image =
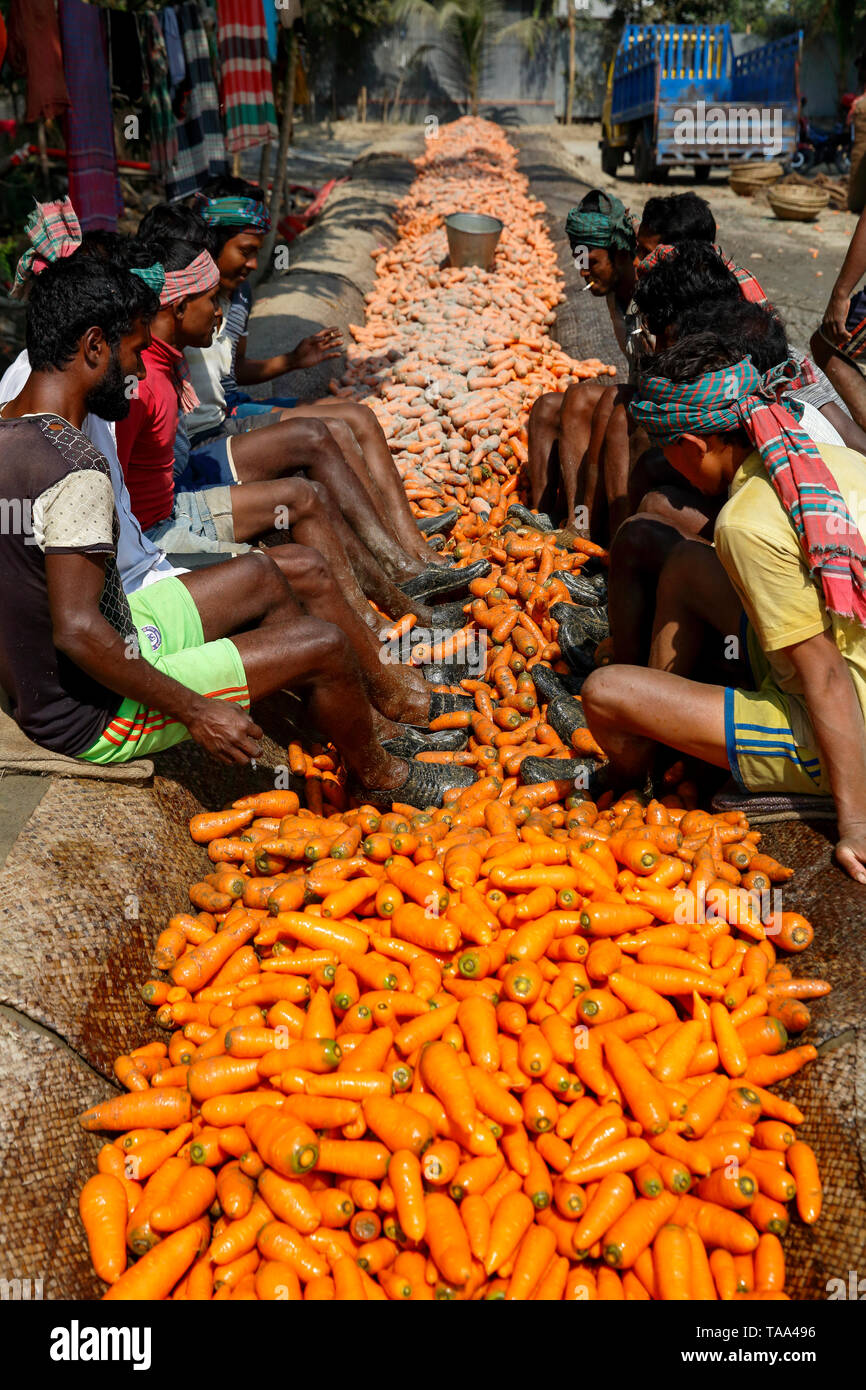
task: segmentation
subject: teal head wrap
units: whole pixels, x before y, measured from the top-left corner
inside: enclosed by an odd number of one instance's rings
[[[134,268],[130,272],[145,282],[154,292],[157,296],[161,295],[165,281],[165,271],[162,263],[156,262],[147,268]]]
[[[565,229],[573,249],[579,245],[604,249],[611,251],[622,250],[634,254],[636,243],[636,235],[630,215],[624,205],[619,199],[600,190],[594,190],[592,194],[587,194],[580,204],[570,210],[566,219]],[[590,210],[584,206],[592,195],[599,206]]]

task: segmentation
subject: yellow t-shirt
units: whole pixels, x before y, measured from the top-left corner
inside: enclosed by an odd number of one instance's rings
[[[767,660],[775,683],[786,693],[795,697],[803,710],[802,688],[793,666],[782,650],[831,628],[835,641],[847,664],[866,719],[866,632],[858,622],[827,612],[820,585],[811,576],[798,536],[782,505],[756,450],[746,458],[732,481],[729,498],[717,518],[714,536],[717,553],[737,592]],[[822,444],[816,446],[863,536],[866,522],[866,457],[847,448]]]

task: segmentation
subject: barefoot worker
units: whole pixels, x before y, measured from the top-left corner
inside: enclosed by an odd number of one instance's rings
[[[715,333],[688,336],[653,361],[653,375],[644,377],[631,412],[688,482],[707,494],[729,493],[715,526],[715,548],[686,540],[669,558],[660,580],[650,668],[612,665],[592,673],[581,691],[590,729],[610,755],[613,776],[631,786],[649,772],[657,743],[672,747],[731,771],[743,790],[758,793],[833,795],[838,817],[837,859],[853,878],[866,884],[866,544],[863,539],[866,461],[845,448],[812,444],[783,397],[812,371],[790,360],[762,375]],[[738,673],[726,687],[694,681],[706,629],[715,629],[727,642],[741,630],[742,614],[752,682]]]
[[[303,615],[277,565],[263,555],[244,556],[225,568],[161,580],[128,597],[116,566],[118,525],[108,463],[80,429],[87,412],[120,421],[131,409],[127,381],[145,377],[142,355],[148,346],[165,272],[155,264],[142,277],[105,262],[75,255],[44,269],[31,287],[26,334],[32,372],[19,395],[0,409],[0,464],[8,499],[23,522],[0,537],[0,583],[15,599],[0,606],[0,682],[11,698],[12,714],[24,732],[45,748],[98,763],[125,762],[192,738],[221,762],[246,764],[260,755],[262,731],[247,712],[250,702],[293,689],[305,704],[310,723],[336,745],[364,799],[389,805],[395,800],[419,807],[440,804],[445,789],[475,780],[468,768],[428,765],[385,749],[381,740],[401,736],[401,727],[374,717],[362,676],[347,638],[333,625]]]

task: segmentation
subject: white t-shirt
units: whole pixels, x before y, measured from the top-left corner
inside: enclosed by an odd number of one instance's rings
[[[806,401],[802,401],[802,414],[799,422],[801,427],[816,444],[828,444],[845,447],[844,441],[830,421],[818,408]]]
[[[211,344],[205,348],[187,347],[184,352],[192,384],[199,398],[199,405],[184,416],[184,426],[192,442],[202,433],[216,430],[222,425],[226,415],[226,398],[222,380],[232,374],[234,343],[227,331],[227,318],[228,302],[221,299],[222,319],[219,329]]]
[[[159,549],[144,535],[131,509],[130,500],[118,458],[113,424],[89,413],[82,422],[82,431],[108,461],[119,524],[117,564],[124,593],[131,594],[161,579],[188,572],[170,565],[163,551]],[[0,406],[13,399],[21,392],[30,374],[29,355],[23,350],[0,379]]]

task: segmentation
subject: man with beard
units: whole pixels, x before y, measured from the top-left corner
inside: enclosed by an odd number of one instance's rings
[[[355,656],[337,627],[303,615],[278,567],[261,553],[235,560],[231,606],[211,590],[207,574],[167,578],[128,598],[123,589],[116,564],[118,525],[108,464],[80,429],[87,412],[118,421],[130,411],[130,380],[141,381],[164,272],[157,264],[136,275],[98,260],[74,257],[50,265],[32,282],[26,334],[31,373],[21,392],[0,409],[0,464],[12,523],[0,540],[0,582],[15,599],[0,610],[0,681],[11,697],[13,716],[25,732],[44,747],[101,764],[152,754],[191,737],[221,762],[245,764],[260,754],[262,732],[247,713],[250,702],[290,688],[297,690],[314,725],[339,748],[364,799],[424,806],[440,804],[445,789],[475,780],[466,769],[430,766],[389,752],[379,739],[399,736],[400,727],[374,717]]]

